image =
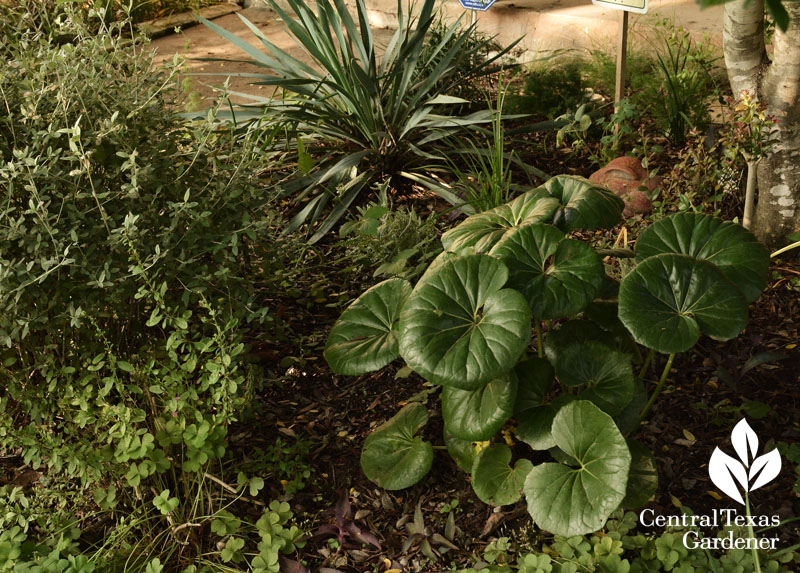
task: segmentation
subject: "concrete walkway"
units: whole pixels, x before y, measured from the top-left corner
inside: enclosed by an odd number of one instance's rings
[[[500,0],[487,12],[478,14],[478,26],[484,34],[497,36],[500,44],[524,36],[518,56],[523,61],[534,61],[540,54],[562,49],[570,49],[584,52],[591,49],[614,50],[620,11],[593,5],[587,0]],[[186,57],[188,71],[193,74],[269,73],[264,69],[241,62],[198,62],[195,58],[223,58],[233,60],[245,60],[249,57],[223,38],[203,25],[197,25],[175,34],[153,40],[153,46],[157,51],[157,63],[170,59],[177,53]],[[689,30],[699,39],[707,35],[713,43],[721,45],[722,5],[701,11],[694,0],[650,0],[648,15],[630,14],[631,40],[641,46],[647,46],[647,32],[659,20],[665,18]],[[238,12],[261,29],[270,40],[295,57],[308,60],[304,53],[285,32],[275,13],[267,9],[253,6]],[[367,0],[370,18],[378,43],[386,43],[393,33],[391,26],[396,24],[396,0]],[[256,46],[260,46],[259,41],[234,13],[218,18],[214,22]],[[270,87],[252,85],[253,79],[231,77],[230,90],[264,96],[273,93]],[[207,101],[215,92],[213,86],[222,85],[225,76],[194,76],[194,87]],[[456,0],[447,0],[442,6],[449,20],[456,18],[464,12]],[[232,98],[239,103],[247,102],[245,98]]]

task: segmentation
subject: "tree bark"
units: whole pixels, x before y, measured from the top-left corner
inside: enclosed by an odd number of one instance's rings
[[[746,89],[766,105],[768,113],[774,115],[777,121],[773,142],[772,154],[761,161],[758,170],[758,201],[752,229],[761,241],[772,247],[785,245],[787,235],[800,230],[800,2],[783,2],[790,16],[790,25],[786,32],[776,31],[773,37],[773,53],[771,63],[767,56],[763,36],[764,0],[754,0],[746,8],[743,0],[726,3],[723,30],[723,47],[730,84],[736,96]]]

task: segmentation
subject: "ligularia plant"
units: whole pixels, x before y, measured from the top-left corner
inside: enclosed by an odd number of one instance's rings
[[[654,456],[644,445],[627,437],[647,413],[665,380],[675,353],[690,349],[703,334],[720,339],[735,338],[747,323],[749,305],[765,287],[769,255],[748,230],[706,215],[682,214],[659,221],[642,234],[635,251],[599,251],[567,234],[572,230],[609,228],[619,222],[624,204],[615,194],[580,177],[558,176],[501,206],[469,217],[441,237],[445,251],[432,262],[415,285],[395,277],[369,289],[347,308],[331,330],[324,354],[334,372],[351,375],[378,370],[399,357],[434,386],[367,437],[360,462],[367,477],[386,489],[402,489],[417,483],[430,471],[435,447],[418,434],[429,420],[428,398],[439,389],[446,448],[461,469],[469,473],[477,497],[491,505],[509,505],[526,495],[529,514],[540,527],[565,537],[599,530],[615,509],[644,506],[658,487]],[[633,371],[633,363],[643,361],[640,344],[654,351],[670,354],[663,375],[652,392]],[[602,256],[634,256],[638,264],[620,283],[606,274]],[[536,465],[525,456],[532,450],[548,451],[554,461]],[[499,437],[513,432],[517,442]]]

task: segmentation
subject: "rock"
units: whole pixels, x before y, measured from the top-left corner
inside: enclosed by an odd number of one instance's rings
[[[651,177],[638,159],[633,157],[625,156],[614,159],[604,167],[592,174],[589,179],[596,184],[604,186],[620,196],[625,202],[624,217],[630,217],[636,214],[646,215],[652,213],[653,206],[646,193],[638,188],[645,187],[651,191],[660,186],[662,177]]]

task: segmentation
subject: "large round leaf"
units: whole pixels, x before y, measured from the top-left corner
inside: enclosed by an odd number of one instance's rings
[[[506,281],[509,270],[498,260],[486,255],[471,255],[448,260],[416,287],[405,304],[399,320],[400,354],[415,371],[432,382],[468,390],[478,389],[490,381],[503,375],[512,368],[530,340],[531,333],[530,312],[523,296],[515,290],[502,288]]]
[[[518,390],[513,413],[518,414],[541,405],[552,388],[554,379],[554,372],[553,368],[548,360],[534,356],[519,363],[515,366],[514,370],[518,383]]]
[[[624,205],[623,200],[604,187],[596,185],[588,180],[580,177],[563,175],[559,175],[550,179],[545,183],[544,187],[549,194],[559,200],[560,205],[554,214],[553,224],[565,231],[580,229],[588,230],[614,227],[620,220]]]
[[[736,337],[747,324],[748,316],[748,305],[740,290],[727,279],[716,266],[708,262],[677,254],[661,254],[646,259],[625,277],[621,283],[619,297],[619,317],[637,342],[660,352],[671,353],[683,352],[691,348],[698,340],[701,332],[713,338],[724,340]]]
[[[643,381],[635,376],[634,385],[633,398],[621,413],[617,414],[614,418],[615,423],[623,435],[627,436],[638,429],[641,423],[641,413],[645,406],[649,398],[647,389]]]
[[[482,450],[475,460],[472,471],[472,486],[477,496],[486,503],[500,506],[516,503],[521,497],[521,491],[527,475],[534,466],[529,460],[523,459],[518,460],[512,469],[509,464],[512,455],[509,447],[504,444],[497,444]]]
[[[767,286],[769,261],[769,251],[750,231],[737,224],[704,214],[685,213],[670,216],[661,220],[647,228],[637,240],[636,249],[637,260],[641,261],[653,256],[664,253],[672,253],[683,254],[715,264],[729,280],[740,288],[748,303],[754,301]]]
[[[450,434],[445,429],[444,436],[445,444],[450,455],[456,462],[460,469],[467,473],[471,473],[473,464],[477,454],[472,440],[463,440]]]
[[[495,246],[490,253],[505,263],[510,270],[509,286],[524,294],[529,303],[536,319],[549,319],[570,316],[579,312],[591,302],[602,285],[605,274],[601,257],[585,242],[565,238],[563,233],[554,227],[541,224],[531,224],[520,228]]]
[[[643,444],[635,440],[628,440],[627,444],[632,457],[626,494],[621,506],[627,509],[637,509],[644,506],[658,490],[658,474],[656,462],[652,452]]]
[[[456,227],[443,234],[442,241],[445,250],[463,254],[468,249],[477,253],[488,252],[497,242],[520,226],[529,223],[550,221],[555,210],[558,206],[558,202],[540,187],[526,193],[505,204],[484,212],[469,217]]]
[[[560,359],[560,354],[572,345],[581,345],[589,341],[598,341],[609,340],[609,335],[593,322],[576,319],[562,323],[557,329],[548,332],[545,340],[544,349],[546,357],[552,364],[556,364]]]
[[[391,419],[376,429],[365,441],[361,456],[362,469],[369,479],[387,490],[396,490],[408,487],[416,483],[426,475],[431,467],[433,459],[433,449],[431,444],[414,435],[428,420],[427,410],[422,404],[412,403],[404,407]]]
[[[561,408],[553,420],[552,433],[557,446],[567,455],[575,459],[580,465],[574,468],[558,463],[547,463],[534,467],[528,475],[524,488],[530,514],[541,528],[561,536],[583,535],[600,529],[608,517],[619,505],[625,497],[631,458],[626,442],[610,417],[589,401],[575,401]]]
[[[631,401],[634,393],[634,376],[630,356],[613,350],[604,344],[594,341],[588,341],[583,343],[571,345],[559,353],[555,368],[559,381],[568,386],[584,386],[580,393],[580,399],[591,401],[611,416],[619,415]]]
[[[499,378],[476,390],[464,390],[450,386],[445,386],[442,392],[442,413],[446,431],[458,438],[475,441],[488,440],[497,433],[512,414],[517,394],[517,379],[512,373]]]
[[[380,369],[398,357],[398,341],[395,329],[399,313],[412,290],[410,283],[397,277],[378,284],[367,290],[345,310],[330,332],[324,352],[325,357],[333,371],[339,374],[356,375]]]
[[[557,411],[555,407],[549,404],[545,404],[527,409],[516,416],[517,424],[517,438],[529,445],[533,450],[547,450],[555,446],[555,441],[552,436],[551,430],[553,420]]]
[[[516,415],[517,425],[517,438],[529,445],[533,450],[548,450],[557,446],[552,434],[552,423],[557,412],[564,406],[576,400],[576,396],[568,393],[562,393],[548,404],[543,404],[523,411]]]

